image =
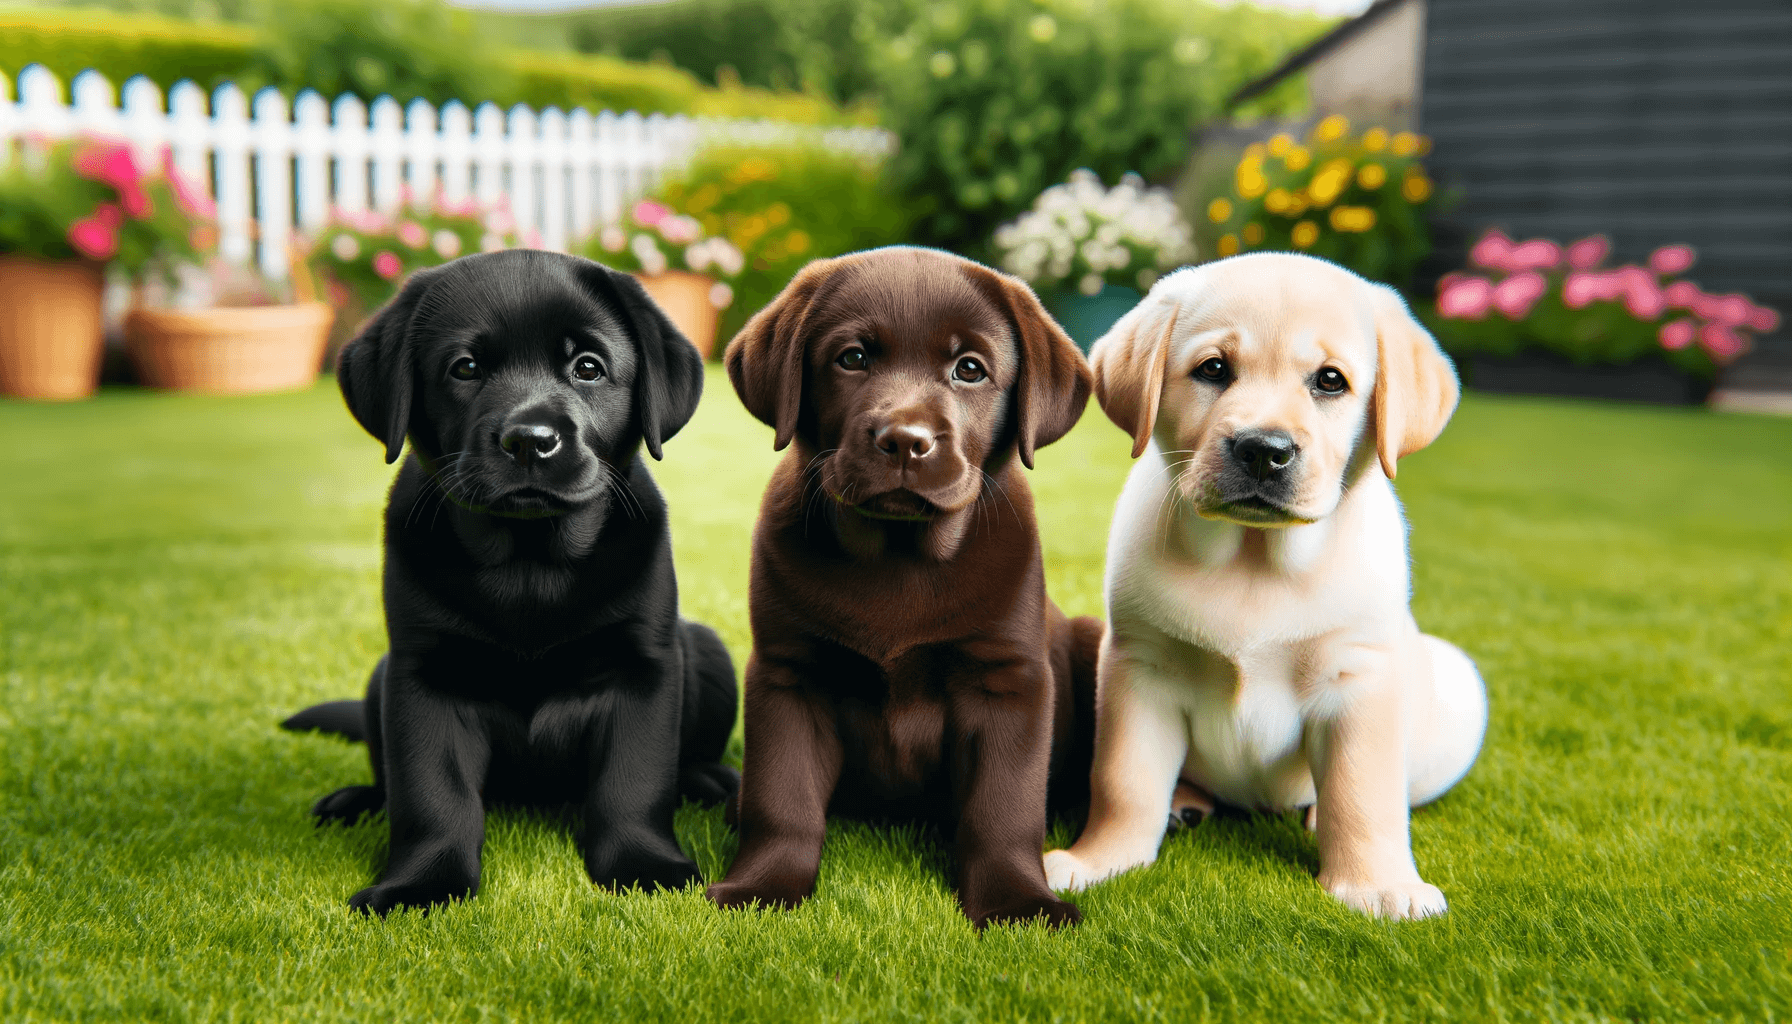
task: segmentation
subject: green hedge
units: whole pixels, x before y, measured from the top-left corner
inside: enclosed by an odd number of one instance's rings
[[[359,5],[367,14],[366,25],[347,23],[357,4],[311,3],[288,6],[274,16],[273,41],[253,27],[93,9],[0,10],[0,71],[13,78],[27,65],[41,62],[66,83],[90,67],[119,85],[134,75],[145,75],[165,90],[185,78],[209,89],[229,79],[251,92],[271,83],[290,96],[310,87],[330,95],[349,90],[370,101],[386,91],[402,102],[421,96],[435,102],[456,97],[473,106],[488,99],[505,107],[521,102],[538,109],[549,106],[772,119],[802,123],[860,123],[876,120],[868,111],[847,112],[816,96],[731,85],[709,88],[688,72],[657,63],[635,63],[602,56],[520,50],[486,50],[477,61],[431,60],[427,69],[393,56],[424,51],[441,58],[448,49],[440,32],[431,33],[421,5],[400,5],[396,10]],[[309,16],[344,11],[332,32],[330,19]],[[428,43],[406,41],[419,33],[434,36]],[[281,32],[280,22],[293,22],[298,28]]]

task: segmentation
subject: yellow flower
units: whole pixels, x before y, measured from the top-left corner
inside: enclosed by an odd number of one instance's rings
[[[1239,239],[1234,235],[1229,233],[1219,238],[1216,244],[1216,250],[1222,257],[1234,255],[1239,251]]]
[[[1334,230],[1345,232],[1364,232],[1372,229],[1376,221],[1375,211],[1371,208],[1358,206],[1339,206],[1331,211],[1329,221]]]
[[[1262,225],[1256,222],[1250,222],[1245,225],[1242,231],[1242,238],[1245,243],[1253,246],[1262,242],[1264,235],[1264,229]]]
[[[784,202],[776,202],[765,211],[765,216],[768,222],[775,226],[781,226],[790,220],[791,212],[789,207]]]
[[[1307,210],[1310,204],[1310,198],[1305,190],[1298,190],[1292,193],[1288,204],[1284,211],[1285,215],[1292,217],[1298,217]]]
[[[1386,180],[1386,170],[1382,165],[1374,163],[1366,163],[1357,172],[1357,182],[1362,188],[1370,190],[1378,189]]]
[[[1394,155],[1402,157],[1409,156],[1416,152],[1419,147],[1419,140],[1417,136],[1410,132],[1401,131],[1392,137],[1391,150]]]
[[[1314,176],[1309,185],[1308,190],[1315,206],[1324,207],[1336,200],[1349,183],[1353,168],[1350,160],[1346,158],[1337,158],[1326,163]]]
[[[1219,197],[1211,201],[1207,210],[1208,218],[1214,223],[1222,223],[1231,217],[1233,210],[1231,202],[1227,198]]]
[[[721,190],[713,182],[702,185],[689,196],[684,205],[687,212],[693,214],[700,214],[716,204],[721,198]]]
[[[1323,119],[1316,125],[1311,137],[1317,142],[1330,142],[1342,138],[1349,130],[1349,121],[1341,115],[1334,114]]]
[[[810,247],[811,241],[810,236],[800,229],[792,229],[784,241],[784,249],[791,254],[796,254],[804,252]]]
[[[1287,210],[1292,204],[1292,195],[1285,189],[1279,187],[1270,191],[1264,198],[1264,206],[1269,212],[1280,214]]]
[[[737,184],[759,181],[769,181],[776,177],[776,165],[768,159],[760,157],[751,157],[738,164],[729,175],[730,180]]]
[[[1292,231],[1292,242],[1298,248],[1308,248],[1317,240],[1319,233],[1318,226],[1311,221],[1303,220],[1295,225]]]
[[[1417,152],[1422,156],[1430,153],[1432,149],[1432,140],[1427,136],[1420,135],[1418,138],[1418,148]]]
[[[1433,191],[1432,182],[1422,172],[1406,176],[1402,185],[1402,196],[1412,203],[1422,203],[1430,197]]]
[[[1296,146],[1287,152],[1283,159],[1287,168],[1292,171],[1300,171],[1310,164],[1311,155],[1307,148]]]
[[[1388,134],[1384,128],[1374,127],[1365,132],[1361,141],[1362,146],[1369,152],[1378,152],[1386,146],[1388,141]]]
[[[1247,160],[1241,163],[1237,170],[1235,183],[1238,194],[1242,199],[1251,200],[1261,196],[1268,187],[1268,182],[1257,162]]]
[[[1295,141],[1292,136],[1285,133],[1279,133],[1270,139],[1267,146],[1269,156],[1282,157],[1295,147]]]

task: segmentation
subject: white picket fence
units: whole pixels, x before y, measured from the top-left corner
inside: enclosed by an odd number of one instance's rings
[[[8,77],[0,74],[0,160],[13,139],[37,135],[59,138],[88,133],[128,140],[148,157],[168,145],[178,170],[209,189],[216,202],[221,256],[238,263],[254,259],[266,275],[285,278],[293,232],[318,229],[335,210],[395,212],[407,193],[421,207],[439,192],[449,202],[473,197],[488,205],[505,196],[522,232],[535,230],[547,248],[562,249],[619,216],[626,204],[709,142],[774,145],[807,142],[871,158],[894,148],[890,134],[873,128],[824,128],[769,121],[725,120],[549,108],[538,113],[520,104],[505,112],[489,102],[472,111],[456,100],[438,108],[419,99],[404,107],[385,96],[370,107],[351,94],[330,103],[314,91],[302,92],[291,106],[276,89],[263,89],[250,101],[234,83],[221,86],[209,97],[191,81],[179,82],[165,98],[157,85],[140,75],[125,82],[121,108],[111,83],[91,69],[76,77],[67,103],[55,75],[39,64],[21,72],[15,102]]]

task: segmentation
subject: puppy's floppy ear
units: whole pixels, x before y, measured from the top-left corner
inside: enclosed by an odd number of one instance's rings
[[[1024,281],[973,263],[971,273],[977,286],[1007,311],[1016,331],[1021,366],[1016,385],[1018,404],[1018,453],[1025,467],[1033,469],[1036,449],[1050,444],[1063,437],[1080,419],[1091,393],[1093,381],[1088,364],[1080,350],[1045,309],[1031,288]]]
[[[436,269],[416,272],[399,293],[367,322],[360,334],[345,345],[338,356],[337,381],[349,411],[369,433],[386,444],[386,463],[391,464],[402,454],[410,422],[415,365],[408,327],[421,297],[440,274]]]
[[[1461,393],[1454,367],[1425,328],[1418,323],[1399,294],[1386,286],[1371,285],[1378,350],[1378,365],[1373,396],[1373,414],[1379,458],[1386,477],[1394,479],[1398,459],[1426,447],[1436,439],[1452,415]]]
[[[662,443],[672,438],[692,418],[700,400],[704,379],[702,355],[669,319],[636,278],[588,260],[580,259],[579,274],[588,290],[625,313],[639,358],[633,392],[646,448],[653,459],[662,460]]]
[[[844,258],[814,260],[804,266],[774,300],[755,314],[726,347],[724,361],[731,382],[744,407],[757,419],[775,428],[774,450],[782,451],[793,439],[800,414],[807,344],[806,330],[813,300],[824,283],[847,264]]]
[[[1140,457],[1152,437],[1160,404],[1171,339],[1175,330],[1179,306],[1171,300],[1147,297],[1121,318],[1093,347],[1090,354],[1097,400],[1110,419],[1133,438],[1132,458]]]

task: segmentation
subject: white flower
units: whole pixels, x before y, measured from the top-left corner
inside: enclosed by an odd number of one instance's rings
[[[684,256],[685,262],[688,268],[697,273],[702,273],[708,268],[712,261],[709,243],[705,241],[692,244],[685,249]]]
[[[1137,174],[1127,174],[1112,189],[1104,188],[1095,173],[1080,168],[1063,184],[1047,188],[1036,198],[1033,209],[997,229],[994,238],[1004,268],[1036,285],[1060,285],[1076,278],[1079,287],[1086,287],[1089,278],[1129,269],[1138,264],[1167,269],[1193,259],[1192,233],[1166,190],[1151,188]]]
[[[1080,281],[1078,287],[1083,294],[1093,296],[1099,293],[1103,287],[1103,279],[1099,274],[1091,273],[1083,277]]]
[[[716,237],[711,240],[711,255],[716,265],[723,275],[731,277],[740,273],[744,268],[744,255],[736,246],[724,238]]]
[[[356,259],[360,253],[360,246],[356,238],[347,234],[338,234],[330,244],[330,250],[337,259],[343,262],[350,262]]]
[[[609,252],[621,252],[627,244],[627,234],[619,225],[607,225],[600,231],[599,242],[603,249]]]
[[[486,232],[481,239],[481,250],[487,252],[495,252],[505,248],[504,238],[495,232]]]
[[[431,241],[432,248],[443,260],[452,260],[460,254],[462,246],[460,237],[452,231],[445,229],[440,229],[433,234]]]
[[[718,281],[710,289],[708,295],[711,305],[718,310],[727,308],[733,301],[733,290],[727,283]]]

